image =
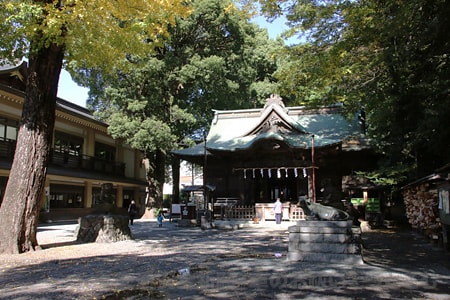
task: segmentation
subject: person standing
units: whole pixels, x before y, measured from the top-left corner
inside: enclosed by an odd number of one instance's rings
[[[281,224],[282,212],[282,204],[280,200],[280,198],[277,198],[275,203],[274,204],[274,208],[275,218],[276,224]]]
[[[157,218],[157,222],[159,227],[162,227],[164,217],[162,211],[159,211]]]
[[[137,213],[137,208],[134,200],[132,200],[128,208],[129,219],[130,221],[130,225],[133,225],[133,222],[135,217]]]

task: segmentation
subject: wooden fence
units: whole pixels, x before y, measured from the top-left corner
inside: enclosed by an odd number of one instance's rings
[[[305,218],[304,212],[302,208],[296,205],[291,205],[289,211],[290,211],[289,215],[289,219],[292,221],[300,220],[304,220]]]
[[[228,207],[227,206],[226,213],[227,217],[231,219],[241,219],[250,220],[254,218],[255,216],[255,208],[254,206],[242,205],[236,205]]]
[[[230,206],[223,207],[222,218],[227,219],[231,219],[250,220],[254,219],[256,216],[255,206],[251,205],[234,205]],[[289,215],[288,219],[291,221],[301,220],[305,219],[304,213],[301,207],[292,204],[289,208]],[[220,214],[214,215],[220,218]],[[285,216],[283,219],[287,219]]]

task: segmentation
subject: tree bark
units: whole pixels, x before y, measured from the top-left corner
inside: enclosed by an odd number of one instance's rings
[[[144,163],[146,170],[146,174],[148,185],[148,199],[146,205],[148,207],[154,207],[161,208],[163,200],[163,187],[165,180],[165,166],[167,155],[164,151],[159,149],[152,153],[147,153],[145,158]]]
[[[33,42],[29,59],[28,75],[26,83],[26,92],[17,140],[16,150],[2,204],[0,208],[0,253],[16,254],[34,250],[37,245],[36,232],[39,216],[40,204],[44,187],[53,134],[58,83],[63,61],[64,51],[63,46],[52,44],[46,47],[33,51]]]
[[[173,184],[172,191],[173,196],[172,199],[172,203],[180,203],[180,192],[179,188],[180,182],[180,159],[174,155],[173,154],[171,158],[172,164],[172,180]]]

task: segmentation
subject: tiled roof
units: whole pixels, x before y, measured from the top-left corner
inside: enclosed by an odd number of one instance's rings
[[[256,143],[263,140],[277,141],[282,142],[291,148],[299,148],[308,149],[312,147],[312,138],[314,134],[314,146],[318,148],[334,145],[343,144],[351,146],[348,150],[359,150],[366,147],[368,143],[348,143],[348,139],[360,136],[358,124],[347,121],[341,114],[342,105],[337,105],[315,109],[308,109],[304,107],[294,107],[286,108],[282,105],[272,103],[261,109],[257,109],[226,111],[215,111],[215,115],[207,138],[206,147],[209,152],[220,151],[238,152],[248,150]],[[191,148],[175,151],[173,153],[183,156],[193,156],[204,155],[204,144],[202,143]]]

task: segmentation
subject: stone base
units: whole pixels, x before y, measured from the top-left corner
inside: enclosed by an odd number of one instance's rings
[[[300,220],[296,225],[289,227],[289,243],[287,260],[296,261],[307,261],[341,263],[350,263],[352,264],[363,263],[361,255],[362,244],[360,236],[361,232],[359,228],[352,226],[352,221],[312,221]]]
[[[292,261],[318,262],[332,263],[351,264],[363,264],[364,262],[361,255],[342,254],[324,253],[300,252],[294,251],[290,251],[287,255],[287,260]]]
[[[115,242],[132,239],[131,231],[128,225],[129,220],[127,216],[117,215],[87,215],[89,216],[82,217],[78,219],[78,225],[75,230],[74,234],[78,241],[83,242],[93,242],[106,243]]]

